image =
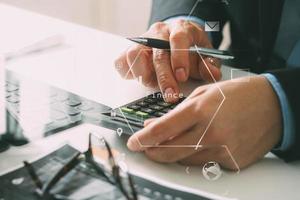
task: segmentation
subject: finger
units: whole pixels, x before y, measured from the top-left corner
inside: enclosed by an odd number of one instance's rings
[[[134,78],[138,79],[137,78],[141,79],[143,84],[147,86],[148,85],[152,83],[154,74],[152,58],[152,52],[151,48],[146,47],[142,45],[133,45],[127,52],[127,61],[129,66],[129,70],[132,74]]]
[[[135,151],[141,151],[145,150],[148,145],[152,145],[160,144],[170,139],[175,137],[194,126],[194,125],[198,119],[195,118],[193,114],[193,108],[190,102],[186,102],[185,104],[177,107],[165,115],[151,123],[143,129],[139,131],[129,138],[127,145],[130,150]]]
[[[199,64],[198,69],[199,67],[199,72],[201,75],[202,79],[208,82],[214,82],[220,80],[222,76],[221,71],[221,65],[219,59],[209,57],[205,57],[200,54],[199,55]]]
[[[192,79],[199,80],[203,80],[201,74],[199,72],[199,66],[198,68],[199,62],[199,55],[196,53],[191,53],[190,56],[190,65],[191,63],[190,72],[190,76]]]
[[[195,129],[195,128],[179,135],[179,136],[163,143],[156,147],[146,149],[145,152],[148,157],[153,160],[158,162],[167,163],[171,163],[179,161],[205,149],[205,145],[201,145],[197,146],[198,142],[201,137],[202,132],[203,134],[204,127],[201,129]]]
[[[156,75],[160,89],[164,95],[163,96],[165,101],[168,102],[175,102],[178,100],[179,94],[179,88],[177,83],[173,75],[173,70],[172,72],[171,66],[170,57],[168,52],[164,50],[158,49],[154,49],[153,52],[153,59]]]
[[[178,82],[183,82],[187,80],[189,76],[190,66],[190,56],[189,49],[193,44],[192,45],[193,35],[192,37],[193,32],[189,31],[193,25],[189,24],[187,21],[183,20],[178,20],[175,25],[171,26],[170,42],[171,48],[171,60],[173,72]]]
[[[197,88],[188,96],[186,98],[183,102],[188,101],[192,99],[198,97],[203,94],[210,88],[216,86],[213,84],[207,84],[202,86],[201,86]]]
[[[153,63],[156,74],[157,81],[161,91],[162,91],[165,101],[170,102],[174,102],[178,100],[179,92],[179,88],[174,76],[173,73],[171,65],[170,56],[169,52],[165,50],[157,49],[153,49]],[[169,35],[170,35],[168,26],[166,24],[162,23],[156,23],[155,25],[151,26],[150,30],[151,32],[155,32],[156,38],[165,40],[169,40]]]
[[[195,68],[193,64],[191,67],[192,75],[193,78],[199,79],[199,74],[201,78],[202,79],[209,82],[213,82],[215,78],[217,81],[221,79],[221,73],[220,69],[221,67],[221,63],[219,59],[215,58],[211,58],[205,57],[197,53],[193,54],[198,56],[198,67]],[[192,35],[193,40],[192,45],[196,45],[202,47],[209,48],[213,48],[213,47],[206,32],[205,31],[204,32],[202,27],[192,22],[187,23],[185,25],[186,28]],[[204,60],[207,65],[207,67],[203,62]],[[213,74],[213,79],[212,77]]]
[[[152,119],[148,119],[144,121],[144,127],[148,126],[150,124],[158,119],[159,118],[150,118]]]
[[[116,70],[118,71],[122,78],[128,79],[132,79],[133,77],[132,73],[129,71],[129,67],[127,61],[127,50],[121,54],[119,58],[115,61],[114,65]]]

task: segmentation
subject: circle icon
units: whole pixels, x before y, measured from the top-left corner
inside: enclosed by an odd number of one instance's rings
[[[203,166],[202,171],[203,175],[206,179],[210,181],[214,181],[220,178],[222,174],[222,171],[220,166],[217,162],[211,161],[209,162],[208,162]]]
[[[117,133],[120,137],[122,135],[123,131],[123,129],[121,128],[117,128]]]

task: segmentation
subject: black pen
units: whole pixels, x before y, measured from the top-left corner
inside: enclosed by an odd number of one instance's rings
[[[224,51],[215,49],[199,47],[195,45],[189,48],[188,51],[193,52],[199,53],[200,54],[217,58],[222,59],[234,59],[234,56],[229,53],[228,51]],[[169,41],[152,38],[138,37],[134,38],[127,38],[128,40],[150,47],[160,49],[170,50],[171,49]],[[180,50],[186,50],[184,49],[177,49]]]

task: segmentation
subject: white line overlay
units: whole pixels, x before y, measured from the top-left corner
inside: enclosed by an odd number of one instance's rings
[[[131,131],[133,136],[134,137],[135,137],[139,145],[143,148],[154,148],[152,147],[161,148],[194,148],[196,152],[199,148],[216,148],[221,147],[225,149],[237,170],[236,172],[238,173],[240,172],[240,168],[238,164],[234,158],[227,145],[201,145],[201,143],[208,130],[219,111],[223,104],[226,99],[226,97],[223,92],[222,90],[217,83],[217,82],[209,68],[203,57],[200,52],[197,52],[199,55],[206,68],[213,80],[213,81],[220,92],[222,99],[220,103],[212,117],[209,122],[204,132],[200,138],[196,145],[182,144],[184,145],[173,145],[153,144],[155,145],[147,144],[142,144],[138,137],[136,137],[134,133],[135,133],[128,120],[122,110],[119,108],[120,113],[121,113],[125,120],[127,125]],[[126,77],[128,76],[138,58],[142,52],[143,51],[151,51],[151,49],[141,49],[134,60],[125,76]],[[189,49],[172,49],[172,51],[186,51]],[[196,44],[195,47],[197,47]],[[133,76],[135,76],[134,73]]]
[[[222,99],[214,114],[213,115],[208,124],[202,135],[196,145],[187,145],[189,144],[181,145],[164,145],[160,144],[150,145],[142,144],[138,137],[135,134],[135,133],[128,120],[120,108],[119,109],[120,113],[121,113],[125,120],[127,125],[131,131],[132,133],[132,137],[135,137],[141,148],[154,148],[152,147],[160,148],[194,148],[196,152],[199,148],[220,148],[220,147],[225,149],[237,170],[236,173],[240,173],[240,168],[237,162],[234,158],[227,145],[201,145],[201,143],[208,130],[219,111],[223,104],[226,99],[226,98],[222,90],[219,86],[215,78],[209,68],[207,64],[198,50],[197,52],[205,66],[211,77],[216,86],[220,92],[221,96],[222,94]],[[129,75],[130,71],[134,77],[135,79],[136,77],[134,73],[133,73],[132,69],[137,60],[143,51],[152,51],[152,49],[140,49],[140,50],[125,75],[125,79]],[[190,21],[191,16],[194,11],[198,5],[201,1],[202,0],[197,0],[191,11],[188,16],[188,20],[186,21]],[[189,51],[189,49],[168,49],[167,52],[178,51]],[[199,47],[196,44],[195,47]]]

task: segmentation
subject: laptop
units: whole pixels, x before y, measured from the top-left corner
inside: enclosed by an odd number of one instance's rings
[[[4,92],[4,86],[5,88],[4,81],[4,61],[1,55],[0,56],[0,134],[3,134],[5,131],[5,109]]]
[[[4,60],[3,56],[0,55],[0,152],[6,150],[8,146],[6,142],[2,141],[2,136],[6,131],[6,127],[5,102],[5,73]]]

